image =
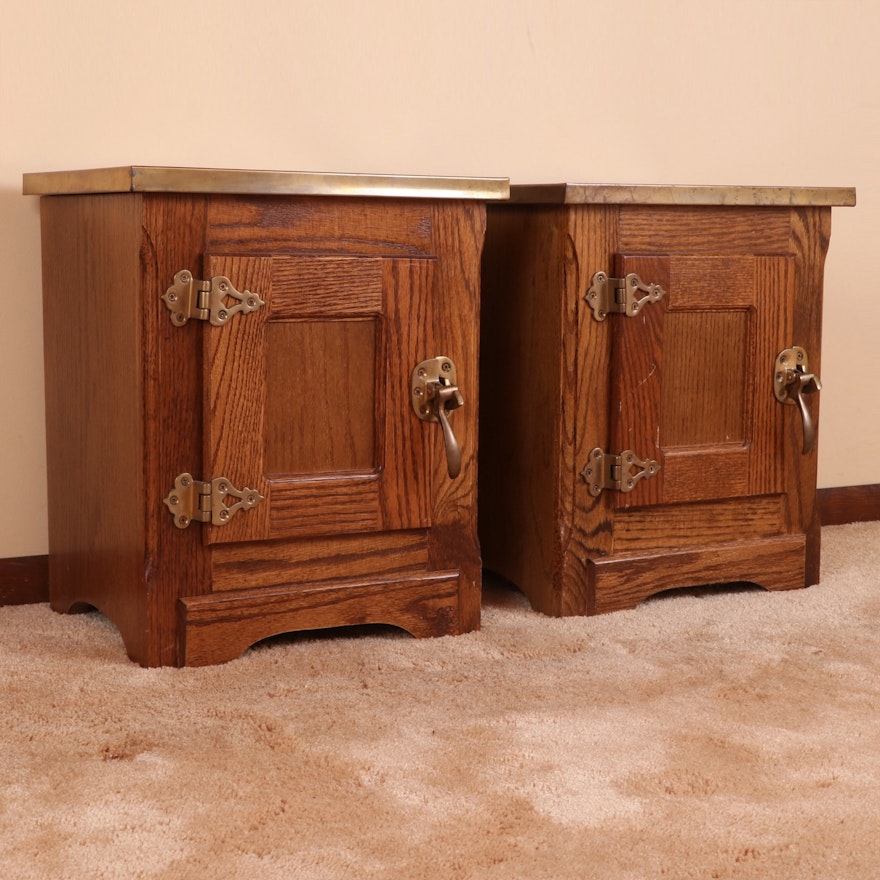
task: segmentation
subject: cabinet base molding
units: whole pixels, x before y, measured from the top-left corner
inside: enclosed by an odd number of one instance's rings
[[[180,657],[184,666],[201,666],[226,662],[239,656],[249,647],[262,639],[293,631],[333,628],[341,625],[392,624],[418,637],[427,637],[459,634],[463,631],[459,618],[458,598],[460,587],[459,571],[415,575],[402,579],[334,582],[304,591],[285,589],[218,593],[179,600],[181,644]]]
[[[817,491],[817,500],[821,523],[828,526],[880,520],[880,484],[825,488]]]
[[[787,590],[805,586],[805,540],[803,535],[793,535],[758,541],[737,542],[730,545],[641,555],[631,554],[590,560],[588,566],[593,584],[593,601],[585,613],[596,614],[632,608],[648,597],[668,590],[692,586],[697,583],[753,583],[769,590]]]
[[[0,558],[0,606],[41,603],[49,601],[48,555],[43,555]]]

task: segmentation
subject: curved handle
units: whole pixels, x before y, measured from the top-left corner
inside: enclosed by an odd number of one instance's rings
[[[821,389],[821,385],[813,374],[803,373],[798,373],[791,386],[790,397],[794,397],[799,407],[803,423],[803,454],[809,454],[813,449],[815,442],[815,426],[811,415],[803,397],[804,393],[810,393]]]
[[[446,453],[448,474],[451,479],[458,477],[461,471],[461,464],[462,460],[460,447],[452,429],[451,425],[444,406],[439,406],[437,413],[443,434]]]
[[[800,410],[803,426],[803,454],[808,454],[812,452],[815,444],[816,430],[811,414],[803,397],[804,394],[818,392],[822,387],[818,377],[809,371],[809,362],[807,352],[798,345],[778,353],[774,368],[774,392],[778,402],[786,404],[797,404]]]
[[[464,400],[457,385],[455,365],[449,358],[442,356],[420,362],[413,371],[411,378],[411,401],[416,414],[422,421],[439,422],[442,430],[449,477],[453,479],[460,475],[462,464],[462,452],[449,420],[449,412],[464,405]]]

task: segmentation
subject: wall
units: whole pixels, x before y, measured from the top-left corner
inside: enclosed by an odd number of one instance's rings
[[[552,0],[247,0],[154,0],[149,4],[0,0],[0,261],[4,307],[0,330],[0,488],[0,557],[46,553],[38,199],[20,196],[22,172],[136,163],[305,170],[508,176],[515,182],[543,181],[819,185],[855,185],[860,206],[836,210],[826,281],[820,486],[880,483],[880,401],[873,385],[872,343],[880,327],[880,298],[873,292],[873,256],[880,227],[880,101],[874,53],[880,34],[880,3],[856,0]],[[717,376],[719,394],[738,377]]]

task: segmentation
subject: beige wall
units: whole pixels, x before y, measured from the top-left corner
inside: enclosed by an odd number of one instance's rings
[[[880,482],[880,400],[874,386],[874,340],[880,329],[880,297],[873,282],[880,225],[880,94],[876,48],[880,34],[880,4],[871,0],[375,0],[152,0],[147,4],[86,0],[0,0],[0,269],[2,273],[0,464],[0,558],[46,552],[38,201],[20,196],[21,172],[135,163],[398,173],[509,176],[516,182],[545,181],[821,185],[856,185],[860,206],[836,210],[826,280],[820,480],[823,487]],[[718,393],[738,378],[717,375]]]

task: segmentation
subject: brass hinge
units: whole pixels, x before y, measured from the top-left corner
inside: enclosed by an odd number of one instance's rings
[[[609,313],[619,313],[632,317],[636,315],[646,303],[658,301],[664,297],[666,292],[659,284],[643,282],[636,273],[629,273],[623,278],[609,278],[605,272],[599,271],[593,275],[590,288],[584,298],[590,306],[597,321],[604,321]],[[644,293],[642,297],[636,297],[639,292]]]
[[[618,455],[608,454],[596,447],[591,451],[588,461],[581,474],[589,485],[589,492],[596,497],[605,489],[613,489],[625,493],[631,492],[640,480],[653,478],[661,470],[658,461],[648,459],[644,460],[637,457],[633,451],[627,450]],[[632,468],[642,468],[635,474]]]
[[[194,480],[190,473],[183,473],[176,477],[173,489],[163,500],[174,518],[175,527],[186,529],[192,521],[209,522],[216,526],[225,525],[238,510],[253,508],[266,499],[256,491],[246,487],[241,490],[236,489],[225,477],[218,477],[208,482]],[[229,495],[240,499],[228,507],[224,502]]]
[[[266,304],[258,295],[247,290],[239,293],[226,276],[216,276],[207,281],[196,281],[188,270],[181,270],[174,275],[173,283],[162,297],[171,313],[171,321],[178,326],[183,326],[191,318],[209,321],[213,326],[223,326],[235,313],[251,313]],[[227,297],[237,301],[232,304],[226,302]]]

